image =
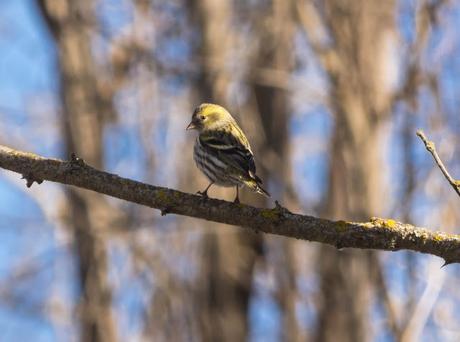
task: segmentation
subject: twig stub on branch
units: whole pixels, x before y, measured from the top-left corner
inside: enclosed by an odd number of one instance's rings
[[[328,244],[340,248],[354,248],[396,251],[405,249],[439,256],[449,263],[460,262],[460,236],[437,232],[388,219],[374,218],[367,222],[333,221],[316,217],[292,213],[278,203],[274,208],[261,208],[214,199],[204,199],[200,196],[186,193],[171,189],[151,185],[128,179],[96,169],[86,164],[82,167],[76,167],[76,162],[45,158],[34,154],[14,150],[0,145],[0,167],[22,174],[32,173],[35,179],[45,180],[79,187],[124,200],[158,209],[164,214],[170,213],[204,219],[209,221],[239,226],[281,236]]]

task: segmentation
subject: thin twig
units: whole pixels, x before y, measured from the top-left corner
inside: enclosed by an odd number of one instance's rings
[[[423,142],[427,150],[430,152],[441,171],[449,183],[453,188],[460,197],[460,181],[455,180],[449,173],[446,168],[436,151],[434,142],[428,140],[423,131],[419,130],[418,130],[416,134],[418,135]]]

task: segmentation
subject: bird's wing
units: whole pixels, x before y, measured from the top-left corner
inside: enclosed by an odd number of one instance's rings
[[[235,136],[228,132],[222,131],[205,134],[200,134],[200,144],[207,149],[209,153],[211,153],[217,157],[234,170],[246,177],[250,177],[258,182],[261,182],[260,178],[256,176],[256,169],[253,155],[247,142],[247,140],[242,141],[238,140]]]

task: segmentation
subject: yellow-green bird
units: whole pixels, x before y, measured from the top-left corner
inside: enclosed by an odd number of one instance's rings
[[[239,203],[239,194],[238,190],[240,186],[245,185],[254,191],[267,196],[271,196],[261,187],[262,181],[256,174],[256,169],[253,154],[249,143],[245,135],[229,112],[223,107],[217,104],[203,103],[194,110],[190,124],[187,126],[187,130],[196,129],[199,133],[194,146],[194,159],[198,168],[206,175],[210,183],[204,191],[199,193],[207,198],[207,190],[214,184],[226,187],[236,186],[236,197],[234,202]]]

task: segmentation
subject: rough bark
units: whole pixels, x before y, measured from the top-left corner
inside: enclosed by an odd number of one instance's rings
[[[45,158],[31,153],[23,152],[0,146],[0,167],[24,175],[29,184],[46,180],[74,186],[161,210],[163,214],[178,214],[242,227],[276,235],[323,243],[339,248],[352,248],[396,251],[404,249],[438,256],[444,259],[447,264],[460,262],[460,235],[438,232],[389,219],[373,218],[366,222],[335,221],[293,213],[278,204],[273,208],[256,208],[248,205],[201,197],[162,187],[155,186],[124,178],[88,166],[80,158],[69,161]]]

